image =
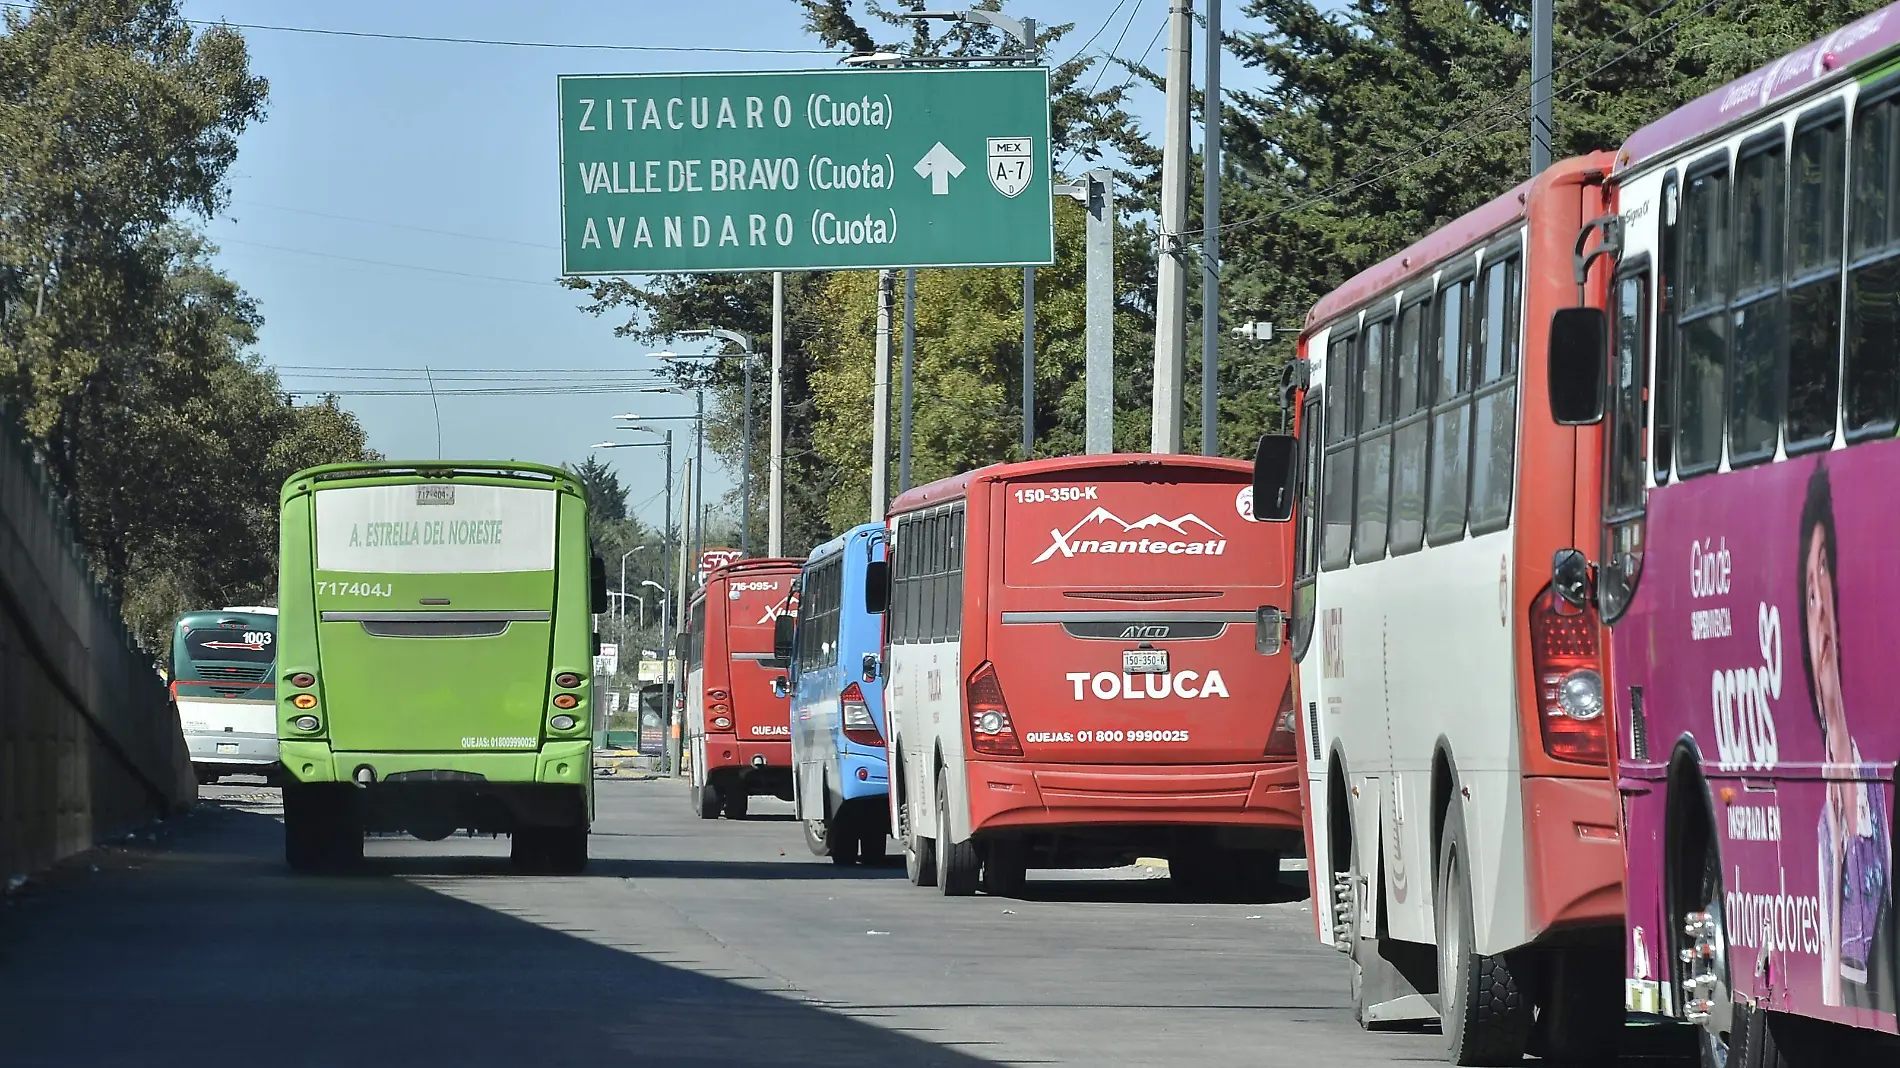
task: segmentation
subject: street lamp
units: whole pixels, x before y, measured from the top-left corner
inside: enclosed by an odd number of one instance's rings
[[[662,354],[660,358],[668,360],[692,359],[738,359],[742,361],[743,383],[741,502],[741,555],[750,556],[750,476],[753,441],[752,418],[752,373],[755,354],[750,338],[745,334],[719,328],[683,330],[679,336],[691,338],[713,337],[736,344],[740,349],[739,353]],[[780,519],[779,487],[775,486],[768,507],[768,526],[773,533],[768,540],[776,545]],[[781,425],[780,413],[775,406],[772,419],[775,432],[772,447],[771,463],[773,472],[781,470],[781,438],[777,432]],[[774,397],[778,399],[779,391],[774,389]]]
[[[673,438],[671,430],[659,431],[644,427],[635,426],[622,428],[661,436],[661,441],[605,441],[597,443],[592,447],[602,449],[660,447],[664,449],[664,504],[661,552],[663,560],[670,557],[669,545],[672,534],[672,511]],[[643,585],[652,586],[661,591],[660,634],[665,647],[662,652],[662,689],[665,693],[672,687],[672,657],[676,643],[668,638],[668,631],[670,602],[665,596],[665,589],[650,580],[643,580]],[[678,754],[674,752],[669,767],[677,772]],[[668,701],[666,713],[669,730],[671,726],[672,706]],[[622,564],[622,589],[625,589],[624,571],[625,559],[623,555]]]
[[[705,505],[703,491],[704,461],[704,388],[690,390],[676,386],[652,386],[639,389],[634,392],[693,396],[696,402],[695,421],[695,447],[693,496],[695,504],[695,513],[693,517],[693,558],[697,562],[702,546]],[[677,354],[668,352],[650,354],[665,361],[675,358]],[[659,416],[651,419],[668,419],[689,418],[681,416]],[[619,417],[625,419],[641,418],[630,414]]]

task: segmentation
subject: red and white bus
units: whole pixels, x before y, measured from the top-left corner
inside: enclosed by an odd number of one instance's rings
[[[1623,867],[1603,689],[1604,653],[1595,616],[1552,595],[1552,554],[1597,531],[1602,481],[1599,430],[1556,425],[1548,409],[1545,355],[1553,309],[1577,302],[1572,255],[1580,227],[1611,210],[1603,183],[1613,159],[1605,153],[1562,162],[1356,276],[1313,307],[1299,342],[1298,441],[1287,469],[1261,472],[1263,501],[1298,485],[1293,647],[1303,712],[1314,909],[1319,939],[1348,954],[1355,1011],[1365,1027],[1440,1018],[1454,1064],[1514,1063],[1531,1047],[1582,1056],[1610,1052],[1623,1017],[1616,984],[1624,912]]]
[[[1174,879],[1190,894],[1272,892],[1283,858],[1301,851],[1301,820],[1289,659],[1282,648],[1291,532],[1285,524],[1254,523],[1249,469],[1245,462],[1192,456],[1110,455],[1049,459],[987,467],[905,492],[892,507],[885,665],[893,821],[912,881],[952,895],[1019,892],[1030,867],[1114,866],[1148,855],[1168,858]]]
[[[774,664],[774,623],[787,609],[804,561],[786,558],[746,559],[711,571],[691,602],[685,644],[685,746],[689,754],[692,806],[701,818],[744,818],[750,795],[769,795],[790,801],[792,766],[788,698],[774,694],[773,681],[783,673]]]

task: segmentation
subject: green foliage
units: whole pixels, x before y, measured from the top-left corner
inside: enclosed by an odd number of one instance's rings
[[[0,55],[0,399],[41,451],[99,578],[124,595],[127,619],[148,641],[161,638],[172,616],[191,607],[274,600],[277,489],[299,467],[368,456],[361,427],[332,400],[294,407],[251,351],[261,319],[254,302],[207,262],[212,249],[179,220],[188,213],[206,217],[221,208],[239,134],[262,116],[267,84],[251,74],[245,41],[228,27],[193,32],[171,0],[59,0],[7,11]]]

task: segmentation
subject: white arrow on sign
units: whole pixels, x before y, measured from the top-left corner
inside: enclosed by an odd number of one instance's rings
[[[948,195],[950,179],[961,175],[965,169],[963,162],[942,143],[938,142],[914,167],[916,174],[932,181],[932,195]]]

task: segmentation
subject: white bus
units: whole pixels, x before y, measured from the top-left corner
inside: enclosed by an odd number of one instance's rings
[[[1608,155],[1566,162],[1438,230],[1324,297],[1308,316],[1295,371],[1299,439],[1277,471],[1263,446],[1256,501],[1298,486],[1293,632],[1306,760],[1305,790],[1317,935],[1349,955],[1355,1009],[1364,1027],[1440,1018],[1454,1064],[1505,1063],[1541,1046],[1575,1054],[1614,1039],[1622,1018],[1619,985],[1622,861],[1614,789],[1607,762],[1599,622],[1551,596],[1552,553],[1597,535],[1601,469],[1597,431],[1556,426],[1545,398],[1545,348],[1551,309],[1576,301],[1571,250],[1582,221],[1599,213]]]
[[[277,608],[239,605],[221,610],[186,613],[175,622],[171,658],[170,687],[194,770],[201,783],[215,783],[226,774],[274,774],[279,764],[275,693]]]

